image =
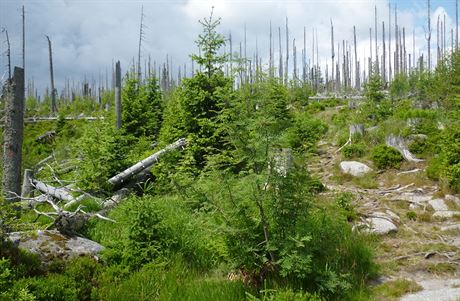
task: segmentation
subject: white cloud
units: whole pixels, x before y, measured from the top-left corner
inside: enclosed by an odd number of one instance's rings
[[[257,39],[260,54],[267,60],[269,49],[269,23],[272,22],[275,49],[278,50],[278,27],[281,27],[283,52],[285,49],[285,16],[289,18],[290,40],[289,47],[292,52],[292,38],[296,39],[298,62],[300,68],[304,26],[307,33],[307,56],[311,56],[312,28],[318,32],[320,60],[324,64],[330,61],[330,19],[334,21],[335,43],[342,44],[342,40],[353,41],[353,26],[356,26],[359,49],[358,56],[364,62],[364,54],[369,55],[369,28],[374,26],[374,5],[378,11],[378,39],[381,44],[382,21],[384,20],[388,37],[388,8],[386,0],[315,0],[252,0],[248,1],[238,0],[147,0],[143,1],[113,0],[25,0],[21,1],[0,0],[0,27],[5,27],[10,31],[13,64],[20,64],[21,30],[20,5],[25,4],[26,10],[27,37],[26,70],[27,77],[34,78],[38,87],[43,91],[49,80],[47,44],[44,35],[48,35],[52,38],[57,87],[62,90],[65,78],[72,78],[80,82],[84,76],[96,78],[108,68],[109,73],[113,59],[120,60],[125,71],[137,55],[141,4],[144,4],[145,22],[145,39],[142,51],[144,60],[150,56],[159,63],[164,63],[167,54],[173,59],[174,69],[187,62],[190,71],[189,53],[196,52],[194,42],[200,30],[198,20],[209,16],[212,5],[216,16],[222,17],[221,32],[227,35],[231,31],[233,38],[233,48],[237,51],[244,38],[244,27],[246,23],[248,56],[253,56]],[[417,52],[427,50],[423,27],[426,10],[424,3],[417,1],[398,12],[398,23],[405,28],[408,52],[412,52],[412,31],[415,27]],[[432,22],[435,34],[437,16],[446,14],[446,27],[448,31],[453,27],[453,12],[434,3],[432,7]],[[5,70],[5,56],[0,59],[0,76]],[[0,51],[5,51],[5,44],[1,43]],[[433,36],[432,47],[437,39]],[[394,27],[391,33],[394,39]]]

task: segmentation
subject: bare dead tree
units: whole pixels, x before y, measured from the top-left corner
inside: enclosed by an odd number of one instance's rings
[[[116,122],[116,128],[120,130],[122,123],[122,118],[121,114],[122,114],[121,93],[121,72],[120,61],[116,61],[115,74],[115,102]]]
[[[285,85],[287,85],[289,81],[289,76],[288,72],[289,66],[289,32],[288,23],[288,19],[286,16],[286,60],[284,73],[285,75]]]
[[[280,27],[278,27],[279,41],[279,66],[278,70],[279,74],[279,78],[282,84],[283,80],[283,59],[282,50],[281,35],[281,31]]]
[[[269,38],[269,48],[270,46],[269,53],[269,73],[270,77],[273,77],[273,71],[274,66],[273,61],[273,48],[272,31],[272,23],[270,19],[270,23]]]
[[[6,53],[7,59],[8,77],[8,79],[11,79],[11,49],[9,37],[8,31],[4,28],[3,27],[2,32],[5,32],[6,37],[7,47]]]
[[[358,63],[357,46],[356,32],[356,28],[357,27],[353,26],[354,48],[355,64],[355,88],[358,90],[360,90],[360,72]]]
[[[389,20],[388,31],[389,35],[388,42],[389,46],[388,47],[388,64],[389,66],[388,79],[390,83],[392,79],[392,61],[391,40],[391,31],[392,33],[391,24],[391,3],[389,0],[388,4],[389,10]]]
[[[5,118],[3,160],[3,177],[2,181],[3,191],[7,200],[12,201],[17,201],[17,196],[21,194],[21,171],[22,155],[24,107],[24,69],[15,66],[13,77],[7,81],[6,103],[5,112]]]
[[[233,49],[232,36],[230,31],[229,36],[229,43],[230,53],[229,57],[230,63],[230,73],[233,79]],[[186,72],[184,68],[184,74],[186,77]],[[185,66],[184,67],[185,69]]]
[[[394,72],[395,76],[400,72],[399,65],[399,32],[397,16],[397,6],[395,3],[395,8],[394,12],[395,18],[395,46],[394,65]]]
[[[25,13],[24,4],[22,7],[22,67],[25,71]]]
[[[382,78],[384,83],[386,83],[386,51],[385,34],[385,23],[386,22],[382,21],[382,36],[383,50],[383,54],[382,71]]]
[[[430,0],[427,0],[427,22],[428,26],[425,33],[425,37],[427,41],[428,59],[428,70],[431,70],[431,4]]]
[[[302,61],[303,75],[302,73],[303,84],[305,84],[307,79],[307,73],[306,62],[307,64],[306,55],[306,28],[304,25],[303,38],[303,46]]]
[[[50,72],[51,86],[51,114],[54,116],[57,111],[56,96],[56,90],[54,84],[54,72],[53,68],[52,51],[52,46],[51,41],[48,35],[46,35],[47,41],[48,39],[49,57]]]
[[[377,8],[375,5],[375,13],[374,17],[375,29],[375,59],[376,71],[378,74],[380,73],[379,68],[379,59],[378,42],[378,30],[377,13]]]
[[[296,49],[295,38],[293,40],[293,65],[294,63],[293,70],[293,77],[296,82],[298,80],[297,67],[297,53]]]
[[[139,36],[138,55],[137,69],[137,73],[138,85],[142,84],[141,83],[141,75],[142,77],[141,68],[141,52],[142,42],[144,38],[144,19],[143,4],[141,7],[141,14],[140,25]]]
[[[441,55],[440,40],[440,17],[438,14],[436,30],[437,32],[436,38],[437,46],[436,45],[437,53],[437,63],[438,65],[441,59]]]
[[[332,75],[331,75],[333,80],[334,80],[334,76],[335,60],[334,37],[334,30],[333,23],[332,19],[330,19],[331,27],[331,50],[332,68]],[[333,90],[335,93],[335,86],[333,83]],[[355,36],[355,42],[356,40],[356,34]],[[355,31],[355,26],[354,29]],[[355,44],[356,46],[356,43]]]

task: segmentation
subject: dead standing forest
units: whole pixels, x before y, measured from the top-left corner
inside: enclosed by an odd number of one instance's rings
[[[26,80],[25,52],[26,14],[22,8],[22,67],[12,67],[8,29],[2,29],[7,46],[8,71],[1,90],[2,170],[0,225],[0,300],[395,300],[404,295],[417,301],[430,292],[425,285],[441,278],[442,285],[432,292],[436,298],[460,298],[459,263],[460,171],[460,53],[458,49],[458,0],[455,27],[446,29],[446,16],[431,21],[431,6],[428,0],[425,36],[427,53],[415,48],[415,32],[398,25],[398,9],[389,4],[387,12],[374,11],[374,26],[369,29],[369,57],[359,56],[355,25],[352,41],[340,40],[334,33],[334,20],[330,20],[330,58],[325,65],[320,60],[318,35],[313,28],[311,41],[307,41],[306,27],[301,43],[290,36],[289,19],[280,27],[269,26],[269,57],[247,51],[246,28],[241,43],[219,33],[220,18],[212,15],[199,21],[203,30],[197,38],[198,54],[192,54],[190,64],[175,66],[169,57],[162,63],[142,54],[145,20],[141,10],[137,56],[124,71],[119,61],[113,64],[111,75],[81,82],[66,80],[61,92],[55,87],[52,38],[47,36],[50,84],[41,98],[33,80]]]

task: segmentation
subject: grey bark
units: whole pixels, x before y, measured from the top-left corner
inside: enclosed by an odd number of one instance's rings
[[[2,184],[5,197],[11,201],[17,201],[17,196],[21,194],[21,172],[22,154],[23,134],[24,122],[23,124],[24,114],[24,69],[15,66],[12,79],[8,81],[7,86],[5,116],[4,142],[3,157],[3,177]]]
[[[333,84],[335,79],[334,73],[335,65],[335,58],[334,39],[334,29],[332,19],[330,20],[331,26],[331,50],[332,68],[332,73],[331,75],[332,79]],[[356,33],[354,30],[355,36],[355,51],[356,49]],[[336,89],[334,83],[333,86],[333,90],[335,93]],[[355,30],[355,27],[354,28]]]
[[[121,92],[121,72],[120,61],[117,61],[115,69],[115,102],[116,122],[116,128],[120,130],[122,123],[122,113]]]
[[[388,62],[389,68],[388,77],[388,81],[391,82],[392,78],[392,68],[391,59],[392,55],[391,46],[391,8],[391,4],[390,2],[388,3],[389,7],[389,19],[388,32],[389,36],[388,41],[389,46],[388,47]]]
[[[54,84],[54,72],[53,68],[52,51],[52,47],[51,42],[49,36],[46,36],[47,40],[48,40],[49,56],[50,71],[51,87],[51,114],[54,115],[57,111],[56,96],[56,92]]]
[[[412,162],[421,162],[424,160],[418,159],[411,153],[406,145],[404,140],[402,137],[398,136],[391,135],[387,137],[386,137],[385,141],[387,146],[392,147],[398,150],[405,160]]]
[[[25,13],[24,4],[22,7],[22,67],[25,71]]]
[[[386,53],[385,36],[385,24],[383,20],[382,22],[382,34],[383,50],[383,54],[382,71],[382,78],[384,83],[386,84]]]
[[[289,82],[289,76],[288,72],[289,66],[289,32],[288,23],[288,19],[286,16],[286,59],[285,68],[284,73],[285,71],[285,85],[287,86]]]
[[[141,65],[140,61],[141,55],[141,50],[143,35],[144,35],[143,30],[143,20],[144,16],[143,9],[143,5],[141,8],[141,14],[140,25],[139,36],[138,53],[137,72],[138,85],[140,85],[141,81],[141,75],[142,77],[141,69]]]
[[[31,169],[25,169],[24,172],[22,187],[21,192],[21,196],[22,198],[26,198],[29,197],[29,196],[33,190],[32,182],[33,174],[33,170]]]
[[[428,70],[431,70],[431,14],[431,5],[430,0],[427,0],[427,15],[428,21],[427,19],[428,25],[426,36],[428,53]]]
[[[187,146],[187,142],[183,137],[175,142],[145,159],[139,162],[108,180],[109,183],[113,185],[118,185],[125,182],[133,176],[144,170],[148,168],[158,161],[160,157],[169,152],[175,149]]]
[[[279,69],[278,67],[279,77],[282,84],[283,81],[283,61],[282,52],[281,35],[281,31],[280,27],[278,27],[279,43]]]
[[[5,28],[6,39],[7,45],[7,52],[6,52],[8,64],[8,79],[11,79],[12,76],[11,71],[11,50],[9,38],[8,32]]]
[[[34,179],[32,179],[32,184],[34,188],[45,194],[53,197],[60,200],[64,201],[68,203],[70,202],[74,203],[76,200],[67,190],[60,188],[55,187],[44,183],[38,180]]]

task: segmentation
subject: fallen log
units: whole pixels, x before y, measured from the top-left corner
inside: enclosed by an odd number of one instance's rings
[[[65,190],[64,189],[55,187],[44,183],[35,179],[32,179],[32,185],[38,190],[43,193],[51,196],[57,199],[67,202],[75,202],[76,200],[72,195]]]
[[[161,156],[175,149],[187,146],[187,142],[183,137],[175,142],[167,146],[154,154],[143,160],[137,163],[120,173],[116,175],[108,180],[109,183],[115,186],[125,182],[135,175],[148,168],[158,161]]]

